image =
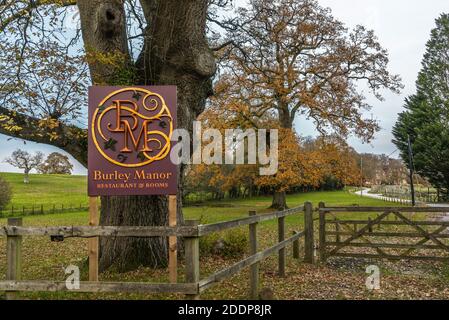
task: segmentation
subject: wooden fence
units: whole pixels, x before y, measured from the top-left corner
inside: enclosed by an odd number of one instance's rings
[[[415,190],[415,198],[417,202],[428,203],[438,203],[442,201],[439,191],[430,191],[430,189],[426,190],[428,191],[423,191]],[[382,195],[387,198],[394,198],[402,200],[407,200],[410,204],[411,200],[411,192],[406,190],[404,192],[386,191],[383,192]]]
[[[409,205],[409,207],[412,203],[412,201],[407,199],[402,198],[390,197],[385,196],[381,196],[377,199],[384,201],[384,202],[395,203],[406,206],[407,205]]]
[[[0,281],[0,291],[6,291],[8,299],[14,299],[16,291],[38,291],[107,292],[162,293],[178,293],[185,294],[187,299],[198,299],[201,293],[212,286],[232,276],[250,266],[249,278],[250,298],[258,298],[259,286],[259,263],[266,258],[274,254],[278,254],[278,272],[280,276],[285,276],[286,247],[293,244],[293,258],[300,259],[299,242],[304,237],[304,262],[313,263],[314,259],[313,220],[313,209],[311,203],[307,203],[303,206],[283,211],[259,215],[253,211],[249,213],[249,217],[215,224],[199,225],[198,221],[186,221],[184,225],[175,227],[162,226],[158,227],[90,226],[23,227],[21,218],[8,218],[8,225],[0,228],[0,237],[7,237],[7,268],[6,281]],[[22,236],[48,236],[53,240],[60,240],[71,237],[85,238],[104,237],[166,237],[175,236],[184,238],[185,250],[185,283],[156,283],[104,282],[80,282],[80,288],[76,290],[68,290],[64,281],[22,281],[21,272],[22,253],[21,248]],[[216,232],[227,230],[245,225],[249,227],[250,255],[237,263],[202,279],[200,275],[200,264],[199,241],[200,237]],[[276,219],[278,223],[278,242],[272,247],[259,251],[258,240],[258,223]],[[304,232],[295,231],[291,237],[286,238],[285,231],[285,217],[303,213],[304,219]]]
[[[403,193],[388,192],[384,192],[383,194],[382,192],[382,197],[385,201],[406,204],[411,204],[412,200],[411,199],[411,194]],[[427,193],[416,191],[415,194],[415,201],[421,203],[439,203],[441,199],[440,200],[440,196],[436,193]]]
[[[76,205],[70,204],[54,204],[46,205],[40,204],[42,205],[15,206],[13,205],[10,207],[0,210],[0,218],[37,215],[53,214],[73,212],[83,211],[87,211],[89,208],[88,204],[80,204]]]
[[[322,202],[319,207],[319,248],[320,260],[324,262],[331,257],[342,257],[365,258],[396,260],[416,260],[449,261],[449,236],[447,232],[449,225],[449,221],[435,215],[444,216],[449,212],[449,208],[415,207],[327,207]],[[366,219],[350,220],[344,217],[349,213],[358,213],[367,217]],[[420,252],[413,255],[416,251]]]
[[[259,215],[251,210],[248,217],[219,223],[200,225],[198,221],[186,221],[184,225],[175,227],[163,226],[144,227],[138,226],[80,226],[26,227],[22,226],[22,218],[9,218],[7,226],[0,227],[0,237],[7,237],[7,264],[6,281],[0,281],[0,291],[6,291],[7,299],[14,299],[17,291],[42,291],[156,293],[184,293],[187,299],[199,299],[201,293],[209,288],[249,267],[249,298],[258,299],[259,289],[259,263],[273,254],[278,254],[278,276],[285,276],[286,247],[292,245],[294,259],[300,259],[299,241],[304,239],[304,251],[303,262],[314,263],[315,242],[314,237],[314,210],[319,216],[319,241],[318,245],[320,260],[324,262],[331,257],[377,258],[395,260],[406,259],[417,260],[449,261],[449,236],[447,232],[449,221],[429,219],[430,214],[446,214],[449,208],[377,207],[327,207],[321,202],[316,211],[308,201],[304,206],[288,210]],[[60,241],[65,238],[128,237],[183,237],[185,246],[185,283],[80,282],[80,288],[76,290],[67,290],[65,281],[30,281],[22,280],[21,272],[22,256],[22,240],[23,236],[48,236],[54,241]],[[200,271],[200,260],[199,241],[200,237],[242,226],[248,226],[250,249],[249,256],[224,269],[202,278]],[[258,223],[277,219],[278,238],[276,244],[263,250],[259,250]],[[303,231],[294,231],[290,237],[286,237],[285,218],[298,214],[303,214],[304,226]],[[358,213],[358,217],[368,217],[365,219],[346,219],[348,213]],[[418,250],[425,250],[425,254],[411,255]],[[439,250],[440,255],[432,253]],[[370,249],[375,253],[366,253]],[[361,249],[365,251],[348,251]],[[395,250],[390,253],[385,250]]]

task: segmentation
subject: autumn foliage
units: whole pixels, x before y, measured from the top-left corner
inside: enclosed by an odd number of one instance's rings
[[[232,198],[252,196],[262,194],[272,194],[289,192],[301,190],[311,190],[326,188],[330,180],[334,181],[333,187],[340,188],[344,186],[357,184],[360,180],[360,172],[356,159],[356,152],[346,144],[344,140],[336,136],[322,137],[314,139],[300,137],[294,130],[280,127],[276,117],[266,114],[262,117],[256,117],[248,112],[248,108],[241,101],[217,94],[210,106],[200,117],[204,127],[218,129],[224,133],[224,129],[239,128],[243,130],[251,128],[268,129],[278,129],[279,141],[278,172],[272,176],[259,175],[259,165],[207,165],[203,164],[193,165],[188,169],[185,193],[205,192],[213,195],[215,199],[220,199],[227,195]]]

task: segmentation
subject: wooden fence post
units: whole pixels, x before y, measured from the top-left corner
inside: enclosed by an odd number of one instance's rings
[[[371,233],[373,233],[373,226],[371,224],[372,220],[369,216],[368,219],[368,224],[370,225],[369,228],[368,232]]]
[[[7,265],[6,280],[21,280],[22,251],[22,236],[7,236]],[[22,218],[8,218],[8,226],[22,226],[23,224]],[[16,294],[13,292],[6,292],[6,300],[13,300],[16,298]]]
[[[319,213],[319,247],[320,259],[320,263],[326,263],[327,258],[326,251],[326,212],[320,210]],[[319,208],[321,209],[325,208],[325,203],[321,202],[319,204]]]
[[[250,299],[256,300],[259,296],[259,263],[254,263],[250,268]],[[258,223],[257,222],[255,223],[249,224],[249,231],[250,251],[250,255],[255,255],[258,251],[257,227]],[[257,215],[256,211],[249,211],[249,216],[253,216]]]
[[[298,239],[294,241],[293,241],[292,245],[293,251],[293,258],[296,259],[300,259],[299,246],[299,239]],[[293,235],[295,235],[299,233],[293,230]]]
[[[186,271],[185,278],[187,283],[198,283],[200,279],[199,254],[199,236],[193,237],[185,237],[185,258],[186,262],[185,273]],[[186,226],[198,226],[199,222],[198,220],[186,220],[185,223]],[[198,294],[186,295],[186,298],[192,300],[199,300],[200,296],[198,292]]]
[[[312,264],[314,263],[314,237],[313,214],[313,210],[312,203],[306,202],[304,206],[304,231],[305,251],[304,262]]]
[[[89,281],[98,281],[99,275],[99,265],[98,267],[99,259],[99,237],[95,237],[88,240],[88,244],[89,276]],[[89,197],[89,226],[99,226],[98,201],[98,197]]]
[[[285,277],[285,270],[286,252],[285,247],[281,249],[280,248],[278,255],[278,275],[281,277]],[[282,217],[278,218],[278,241],[281,242],[285,240],[285,217]]]
[[[340,233],[339,235],[341,229],[340,228],[339,220],[336,217],[334,218],[336,223],[335,224],[335,229],[337,233],[336,238],[336,242],[339,243],[341,242],[341,238]]]
[[[171,283],[177,283],[177,237],[172,235],[169,239],[169,279]],[[176,227],[177,223],[177,195],[169,195],[169,215],[168,213],[169,219],[169,227]]]

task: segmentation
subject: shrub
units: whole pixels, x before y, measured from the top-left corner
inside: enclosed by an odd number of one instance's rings
[[[248,241],[246,233],[242,230],[234,230],[236,229],[220,233],[214,233],[200,238],[200,251],[201,255],[212,255],[225,257],[234,258],[242,256],[245,252],[248,246]]]
[[[345,187],[344,186],[341,180],[336,177],[332,175],[326,175],[321,183],[320,188],[321,186],[321,190],[326,191],[330,191],[341,190]]]
[[[9,183],[1,177],[0,178],[0,210],[5,208],[6,206],[10,202],[12,195],[12,191]]]

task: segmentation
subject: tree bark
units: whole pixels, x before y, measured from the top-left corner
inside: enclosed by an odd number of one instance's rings
[[[103,270],[111,267],[118,272],[136,269],[141,266],[161,267],[165,267],[167,263],[166,255],[167,251],[167,241],[163,238],[131,238],[117,239],[110,237],[101,239],[101,248],[100,265]],[[101,225],[144,226],[153,226],[167,225],[167,219],[168,205],[165,197],[153,197],[131,196],[129,197],[102,197],[102,204]]]
[[[20,131],[10,131],[0,124],[0,134],[4,134],[10,136],[39,143],[49,144],[58,147],[72,155],[78,161],[85,166],[87,166],[87,130],[82,129],[72,125],[68,125],[60,123],[57,129],[57,138],[50,136],[46,130],[39,125],[39,119],[34,117],[11,110],[4,107],[0,106],[0,115],[3,115],[13,120],[14,124],[22,128]]]
[[[278,111],[279,113],[279,118],[280,126],[285,129],[293,129],[293,119],[289,110],[289,106],[281,101],[278,101],[280,107]],[[273,195],[272,204],[270,208],[278,210],[284,210],[288,208],[286,201],[286,191],[276,192]]]
[[[207,44],[205,32],[207,7],[208,0],[190,0],[186,1],[168,0],[141,0],[148,26],[146,31],[144,48],[136,64],[138,83],[131,84],[156,85],[170,84],[178,86],[178,113],[177,120],[178,128],[184,128],[192,132],[192,122],[204,110],[206,99],[213,92],[210,78],[214,75],[216,68],[214,57]],[[130,62],[122,0],[93,1],[89,0],[79,0],[78,5],[80,12],[83,37],[87,52],[115,53],[120,52],[124,57],[122,66],[114,68],[92,61],[89,66],[94,83],[109,83],[122,68],[130,68]],[[100,240],[100,271],[112,267],[119,271],[128,271],[140,266],[163,267],[167,265],[167,239],[159,238],[142,239],[134,238],[118,239],[110,238]],[[136,225],[147,226],[168,224],[168,210],[167,197],[147,196],[129,196],[125,197],[102,197],[100,225]],[[183,184],[184,168],[182,165],[178,173],[178,195]],[[183,222],[181,197],[178,197],[178,223]]]
[[[288,207],[286,201],[286,193],[284,192],[275,192],[273,195],[272,206],[269,208],[279,210],[284,210],[288,209]]]
[[[293,128],[293,118],[290,113],[290,111],[288,105],[284,104],[283,105],[280,101],[280,105],[283,106],[278,110],[279,114],[279,121],[282,128],[291,129]]]

